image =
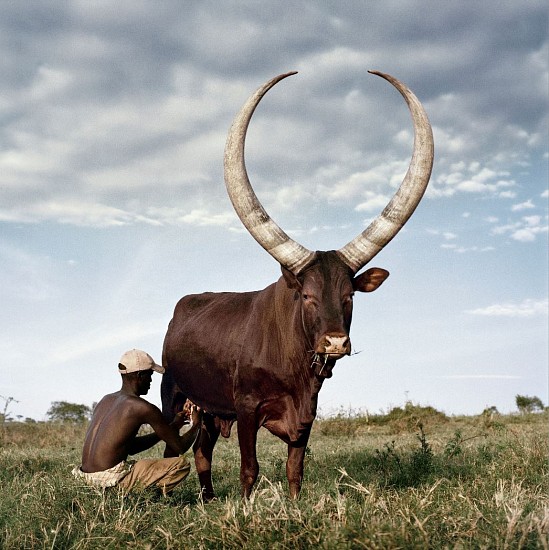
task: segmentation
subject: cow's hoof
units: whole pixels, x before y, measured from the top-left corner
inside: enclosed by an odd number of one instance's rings
[[[217,498],[215,494],[216,493],[203,491],[200,495],[201,500],[205,503],[208,503],[218,499]]]

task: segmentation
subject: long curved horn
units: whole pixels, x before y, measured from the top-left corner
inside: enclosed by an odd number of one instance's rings
[[[228,134],[225,150],[224,161],[224,172],[225,182],[230,199],[239,218],[250,233],[262,247],[282,265],[292,272],[297,274],[313,259],[314,253],[293,240],[270,218],[259,201],[250,184],[247,173],[244,157],[244,152],[246,132],[251,118],[257,106],[268,90],[281,80],[297,73],[290,72],[275,77],[263,85],[249,98],[235,118]]]
[[[383,211],[361,234],[351,241],[337,252],[342,259],[355,273],[370,261],[401,229],[415,210],[425,191],[430,178],[434,156],[434,148],[432,130],[425,110],[415,95],[402,83],[390,75],[375,71],[368,71],[387,80],[400,92],[408,105],[414,123],[414,146],[412,158],[407,172],[399,188]]]

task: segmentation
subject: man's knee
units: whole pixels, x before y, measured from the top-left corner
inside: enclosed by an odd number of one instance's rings
[[[173,466],[175,470],[183,472],[189,472],[191,468],[191,466],[188,460],[185,456],[177,456],[179,457],[168,458],[163,460],[173,461]]]
[[[169,461],[168,467],[165,474],[159,482],[158,484],[162,489],[164,494],[168,493],[188,477],[191,467],[190,462],[183,456],[178,457],[163,459],[165,461]]]
[[[152,486],[156,486],[162,489],[164,493],[171,490],[185,479],[189,474],[191,466],[185,455],[177,457],[157,459],[142,459],[137,461],[134,465],[129,475],[120,482],[120,487],[127,491],[139,488],[144,489]]]
[[[162,465],[165,470],[167,476],[176,475],[181,475],[185,477],[190,473],[191,466],[188,460],[185,456],[179,456],[177,457],[161,459]]]

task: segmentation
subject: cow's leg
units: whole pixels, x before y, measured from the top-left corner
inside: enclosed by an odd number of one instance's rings
[[[249,498],[254,484],[257,479],[259,472],[259,466],[256,455],[257,427],[255,417],[253,414],[239,414],[237,418],[237,427],[241,459],[240,481],[241,483],[241,496],[244,498]]]
[[[289,485],[290,498],[298,498],[301,488],[303,478],[304,466],[304,460],[308,438],[308,433],[304,440],[300,438],[299,446],[288,444],[288,457],[286,465],[286,473]]]
[[[206,501],[212,500],[215,496],[212,480],[211,469],[213,450],[219,436],[220,430],[219,424],[213,416],[205,412],[203,418],[201,432],[193,448],[196,468],[200,482],[202,498]]]
[[[162,378],[161,387],[162,412],[166,422],[170,423],[178,412],[181,412],[186,401],[186,398],[173,379],[168,369]],[[178,456],[178,452],[167,445],[165,446],[164,457],[173,457]]]

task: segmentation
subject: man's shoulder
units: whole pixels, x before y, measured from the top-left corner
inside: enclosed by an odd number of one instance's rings
[[[102,411],[112,408],[113,404],[116,400],[116,393],[111,393],[113,394],[108,394],[104,396],[95,404],[94,409],[94,414],[98,414]]]
[[[119,391],[104,396],[96,406],[96,410],[100,408],[116,409],[121,410],[142,410],[144,411],[158,408],[139,396],[129,394]]]
[[[120,398],[118,407],[127,409],[131,413],[138,413],[146,415],[153,414],[160,411],[159,408],[148,401],[139,396],[123,394]]]
[[[99,402],[95,409],[94,416],[98,419],[104,417],[116,417],[120,421],[125,421],[141,423],[148,423],[157,419],[161,416],[161,412],[159,408],[139,396],[133,395],[120,391],[107,395]]]

